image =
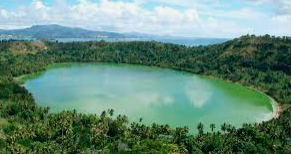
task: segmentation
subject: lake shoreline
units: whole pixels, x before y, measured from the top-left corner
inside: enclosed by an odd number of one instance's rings
[[[272,108],[275,108],[275,112],[273,112],[272,119],[269,120],[271,120],[279,118],[281,111],[282,113],[282,108],[273,98],[269,98],[271,99],[273,104],[274,104],[275,107]]]
[[[280,114],[281,113],[283,109],[281,105],[273,98],[262,91],[261,91],[256,88],[252,86],[250,86],[244,85],[238,82],[234,82],[230,80],[221,78],[220,77],[210,76],[206,76],[205,74],[205,77],[207,77],[215,79],[220,79],[227,82],[237,84],[245,87],[260,93],[269,98],[270,102],[272,106],[272,117],[271,115],[270,119],[264,121],[271,121],[271,120],[279,118]],[[203,74],[202,76],[204,76]]]
[[[262,120],[265,121],[269,121],[275,119],[277,119],[282,111],[282,109],[281,105],[270,96],[261,91],[256,88],[252,86],[243,85],[243,84],[238,82],[234,82],[230,80],[219,77],[203,75],[196,74],[188,70],[178,70],[175,68],[168,68],[156,66],[141,65],[135,64],[123,63],[121,64],[130,65],[134,65],[143,66],[154,67],[163,69],[167,69],[176,71],[188,73],[204,77],[209,78],[221,80],[234,84],[237,84],[242,86],[260,93],[265,96],[268,97],[272,106],[272,116],[266,120]],[[25,77],[28,75],[32,75],[30,74],[26,74],[14,78],[17,83],[24,87]],[[46,71],[48,68],[56,66],[62,64],[60,65],[67,64],[84,64],[82,63],[76,62],[78,63],[73,62],[71,63],[57,63],[51,64],[44,70],[37,73],[40,74]],[[105,62],[91,62],[94,64],[99,63],[103,63]],[[106,61],[105,64],[114,64],[112,63],[108,63]],[[91,63],[90,61],[89,63]],[[34,74],[33,72],[32,74]]]
[[[256,89],[256,88],[248,86],[244,86],[246,87],[253,90],[258,92],[264,95],[269,98],[270,102],[272,106],[273,111],[272,112],[272,117],[271,115],[270,119],[266,120],[267,121],[271,121],[271,120],[279,118],[280,114],[282,109],[278,102],[273,98],[265,93],[261,91]],[[238,84],[240,84],[239,82]]]

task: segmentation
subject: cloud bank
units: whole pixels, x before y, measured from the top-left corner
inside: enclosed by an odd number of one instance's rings
[[[169,35],[193,37],[237,37],[248,33],[253,34],[262,35],[267,33],[273,35],[291,35],[291,1],[287,0],[232,0],[241,6],[235,9],[232,3],[227,3],[220,0],[171,0],[147,0],[120,1],[106,0],[95,1],[85,0],[80,0],[73,4],[69,4],[64,0],[55,0],[52,5],[46,5],[42,0],[33,0],[30,4],[23,6],[19,6],[12,9],[6,9],[0,5],[0,28],[6,29],[26,27],[37,24],[59,24],[67,26],[81,27],[94,30],[99,30],[123,32],[139,32],[163,35]],[[151,7],[146,6],[151,4]]]

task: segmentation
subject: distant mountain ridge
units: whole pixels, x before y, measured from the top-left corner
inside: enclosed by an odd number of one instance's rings
[[[230,39],[220,38],[209,38],[191,37],[187,37],[164,35],[159,35],[151,34],[136,32],[127,32],[121,33],[115,32],[99,31],[89,30],[82,28],[72,27],[68,27],[55,24],[48,25],[35,25],[28,28],[18,29],[14,29],[8,30],[0,29],[0,40],[7,40],[11,39],[20,40],[44,40],[64,42],[68,42],[75,41],[79,42],[86,41],[98,41],[103,40],[111,42],[120,41],[154,41],[166,43],[181,44],[179,45],[193,46],[215,44],[224,42]]]
[[[119,33],[102,31],[87,30],[82,28],[77,28],[69,27],[53,24],[51,25],[37,25],[27,28],[22,29],[6,30],[0,30],[0,37],[2,37],[25,38],[45,39],[62,38],[112,38],[118,38],[127,37],[124,35]]]

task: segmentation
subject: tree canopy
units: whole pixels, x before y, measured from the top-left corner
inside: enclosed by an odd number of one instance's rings
[[[16,41],[0,41],[0,153],[123,153],[259,153],[291,153],[291,110],[290,106],[291,100],[291,39],[287,37],[255,36],[247,35],[221,44],[193,47],[155,42],[74,42],[68,43],[46,42]],[[138,122],[129,123],[127,115],[115,115],[113,110],[104,111],[99,115],[79,113],[75,111],[65,111],[58,113],[51,113],[49,108],[38,107],[32,95],[14,78],[27,74],[43,71],[51,64],[66,62],[103,62],[135,64],[161,67],[190,72],[201,75],[215,77],[249,86],[264,92],[279,102],[283,110],[279,118],[257,124],[244,124],[240,129],[226,123],[220,126],[211,125],[207,126],[201,122],[197,127],[199,134],[189,134],[189,128],[182,126],[175,128],[165,125],[153,124],[148,126]],[[211,133],[203,130],[207,127],[211,129]],[[215,128],[222,128],[216,132]]]

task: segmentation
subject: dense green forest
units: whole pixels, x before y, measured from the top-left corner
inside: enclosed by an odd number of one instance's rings
[[[64,43],[52,42],[0,41],[0,153],[33,153],[37,154],[44,153],[125,153],[217,153],[260,153],[276,153],[280,154],[291,153],[291,94],[291,37],[253,36],[247,35],[221,44],[206,46],[192,47],[154,42],[80,42]],[[249,86],[264,92],[275,99],[283,109],[279,118],[258,124],[244,124],[240,129],[226,123],[220,126],[211,125],[207,126],[200,122],[197,128],[199,133],[195,135],[189,133],[188,128],[183,126],[176,128],[172,128],[167,125],[152,124],[148,126],[139,122],[129,123],[126,115],[114,115],[114,110],[105,111],[99,115],[77,113],[76,111],[65,111],[58,113],[50,113],[50,109],[38,107],[30,93],[16,81],[15,77],[44,70],[51,64],[65,62],[101,62],[124,63],[163,67],[190,72],[197,74],[219,78]],[[206,127],[211,128],[212,132],[203,131]],[[220,127],[220,131],[213,130]]]

